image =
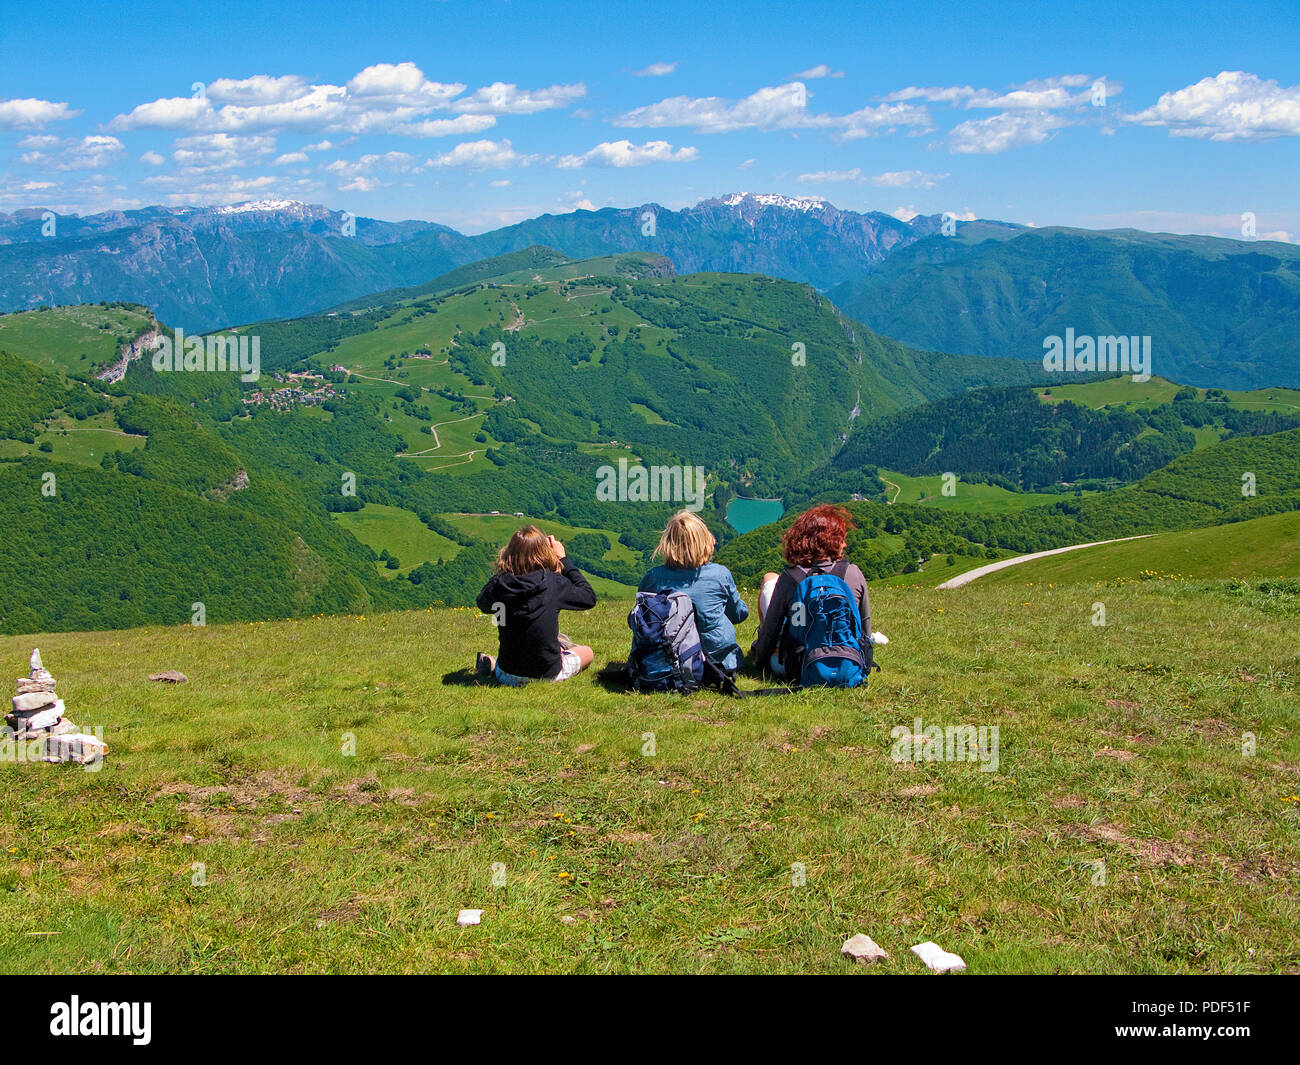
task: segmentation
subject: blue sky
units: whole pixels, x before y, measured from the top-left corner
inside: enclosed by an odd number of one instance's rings
[[[289,3],[153,4],[7,0],[0,10],[0,211],[38,207],[77,211],[295,198],[371,217],[433,219],[472,233],[548,211],[657,202],[674,208],[740,189],[823,197],[844,208],[999,218],[1039,225],[1119,226],[1240,236],[1242,212],[1254,213],[1258,235],[1300,240],[1300,3],[1061,3],[548,3],[453,0],[417,4]]]

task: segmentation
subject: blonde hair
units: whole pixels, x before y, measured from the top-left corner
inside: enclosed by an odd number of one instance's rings
[[[691,511],[683,510],[675,514],[666,525],[653,555],[662,557],[666,565],[675,569],[693,569],[701,567],[712,559],[716,545],[716,540],[704,521]]]
[[[534,525],[526,525],[515,532],[508,543],[500,549],[496,562],[496,572],[520,575],[540,570],[560,571],[560,560],[550,543],[550,538]]]

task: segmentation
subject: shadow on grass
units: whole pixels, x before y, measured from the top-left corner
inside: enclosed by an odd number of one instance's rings
[[[480,687],[497,686],[496,680],[492,677],[479,674],[470,668],[462,668],[443,675],[442,680],[443,685],[450,685],[468,687]]]
[[[629,693],[633,691],[626,664],[622,662],[611,662],[595,673],[594,680],[608,691],[616,693]]]

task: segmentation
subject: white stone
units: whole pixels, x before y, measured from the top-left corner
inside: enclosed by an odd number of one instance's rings
[[[464,909],[459,911],[456,923],[460,926],[465,927],[479,925],[484,911],[481,909]]]
[[[39,730],[46,729],[58,724],[62,717],[62,704],[39,711],[27,719],[26,724],[27,730]]]
[[[16,713],[34,711],[53,704],[57,702],[57,697],[51,692],[33,692],[14,696],[12,700],[13,708]]]
[[[33,650],[30,659],[30,667],[32,671],[42,670],[44,668],[38,647]]]
[[[927,941],[910,948],[931,970],[942,973],[952,971],[963,971],[967,968],[964,960],[958,955],[945,951],[932,941]]]
[[[887,959],[890,955],[867,935],[859,933],[850,938],[842,945],[841,954],[852,958],[860,964],[869,964],[878,960]]]
[[[18,678],[16,684],[16,692],[21,695],[39,691],[53,692],[56,686],[53,679],[43,680],[35,680],[27,678]]]
[[[46,755],[45,760],[49,762],[72,762],[83,764],[101,759],[107,750],[107,745],[96,737],[83,733],[74,733],[62,735],[52,735],[46,742],[45,747]]]

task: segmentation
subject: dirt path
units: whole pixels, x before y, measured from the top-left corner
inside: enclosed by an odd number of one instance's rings
[[[893,499],[886,500],[889,505],[893,505],[901,494],[901,486],[878,474],[879,479],[886,485],[895,489],[895,494]]]
[[[997,561],[965,572],[938,585],[938,589],[953,589],[961,587],[985,575],[1035,559],[1073,551],[1089,547],[1137,539],[1146,538],[1152,534],[1140,535],[1080,544],[1022,555]]]
[[[486,412],[480,412],[458,419],[449,420],[433,424],[430,428],[433,438],[435,442],[433,447],[414,454],[426,454],[431,451],[440,449],[441,445],[440,439],[437,432],[438,427],[470,420],[479,417],[483,417]]]

